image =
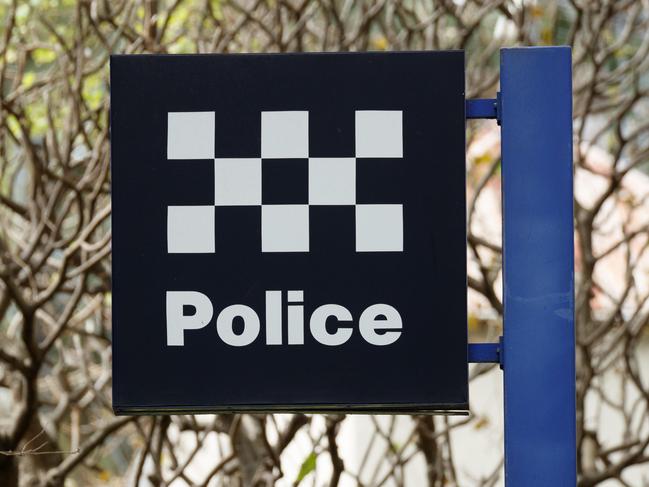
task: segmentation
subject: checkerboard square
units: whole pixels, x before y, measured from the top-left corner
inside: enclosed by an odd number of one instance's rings
[[[355,112],[344,106],[332,106],[330,102],[326,108],[314,109],[309,109],[309,157],[350,157],[354,156],[355,118]]]
[[[262,208],[262,252],[309,252],[309,209],[308,205],[264,205]]]
[[[308,111],[277,111],[275,112],[262,112],[261,117],[261,154],[262,158],[270,159],[277,158],[307,158],[309,153],[308,146]]]
[[[228,256],[239,255],[252,257],[260,255],[261,243],[261,205],[253,206],[215,206],[215,223],[217,231],[215,237],[215,253],[221,256]],[[231,262],[232,268],[237,268],[237,262]]]
[[[167,240],[169,253],[213,253],[215,250],[215,206],[169,206],[167,212]]]
[[[216,135],[215,158],[259,158],[261,153],[261,136],[260,111],[257,107],[248,105],[243,106],[238,98],[219,97],[218,109],[215,113],[215,131]]]
[[[356,185],[356,162],[355,158],[309,158],[309,203],[313,205],[351,205],[355,204]]]
[[[262,174],[261,159],[249,158],[240,158],[236,159],[225,158],[221,159],[215,159],[215,169],[214,173],[215,179],[215,206],[239,206],[260,205],[262,192]]]
[[[404,164],[401,159],[387,158],[357,158],[356,163],[356,204],[400,204],[408,200],[408,196],[412,190],[412,168],[410,164]]]
[[[374,205],[356,205],[356,250],[360,252],[403,252],[403,205],[397,204],[384,205],[380,204]]]
[[[403,155],[403,148],[402,111],[356,111],[355,139],[356,147],[356,157],[375,158],[401,158]]]
[[[307,204],[309,199],[308,192],[309,186],[308,177],[309,165],[307,159],[268,159],[262,161],[262,204],[266,205],[291,204]]]
[[[167,159],[213,159],[215,150],[215,116],[214,112],[168,112],[167,140]]]
[[[334,261],[345,262],[356,253],[355,224],[355,205],[311,205],[309,210],[310,242],[309,252],[313,254],[315,259],[322,259],[326,262]]]

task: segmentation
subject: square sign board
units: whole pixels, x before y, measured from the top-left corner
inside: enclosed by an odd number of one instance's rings
[[[113,232],[113,404],[116,414],[229,411],[347,411],[406,412],[461,411],[467,408],[464,53],[460,52],[253,55],[115,56],[111,58],[111,113]]]

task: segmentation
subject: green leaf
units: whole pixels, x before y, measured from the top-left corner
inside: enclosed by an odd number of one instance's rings
[[[50,49],[42,48],[37,48],[32,52],[32,56],[35,62],[39,64],[46,64],[50,63],[56,59],[56,52]]]
[[[30,72],[25,73],[22,80],[22,85],[26,88],[28,88],[32,86],[36,78],[36,76],[34,72],[30,71]]]
[[[305,459],[302,464],[299,472],[294,484],[297,485],[311,472],[315,470],[317,456],[315,452],[311,452]]]
[[[211,0],[210,5],[211,3],[211,7],[214,17],[218,20],[222,20],[223,18],[221,0]]]

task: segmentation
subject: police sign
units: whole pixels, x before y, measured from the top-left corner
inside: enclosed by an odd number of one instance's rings
[[[467,409],[464,56],[462,52],[413,53],[154,56],[116,56],[111,59],[111,114],[113,209],[113,403],[116,413],[230,411],[459,411]]]

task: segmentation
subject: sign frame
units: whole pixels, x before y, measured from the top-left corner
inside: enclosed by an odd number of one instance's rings
[[[435,52],[111,56],[111,134],[113,165],[114,388],[113,407],[118,414],[265,411],[421,413],[432,412],[465,413],[468,408],[468,373],[466,341],[465,121],[464,54],[461,50]],[[304,201],[276,201],[277,192],[266,198],[266,167],[295,159],[308,160],[310,199],[312,163],[320,159],[355,159],[355,199],[352,204],[308,202],[310,236],[299,238],[299,247],[287,247],[282,234],[266,232],[266,210],[304,205]],[[264,187],[245,192],[245,202],[222,200],[213,174],[235,163],[256,172]],[[386,306],[403,315],[403,332],[397,343],[372,343],[363,332],[363,315],[372,306],[384,306],[374,321],[394,322]],[[323,326],[332,335],[353,325],[354,334],[337,353],[314,334],[314,314],[325,306],[335,306],[344,315],[327,314]],[[388,222],[363,212],[380,207],[401,207],[401,238],[373,239]],[[308,115],[308,143],[286,146],[267,135],[266,128],[303,127]],[[219,325],[223,312],[246,308],[257,331],[251,342],[237,337],[240,313]],[[304,300],[302,343],[290,343],[286,316]],[[209,379],[206,358],[218,351],[220,364],[236,365],[235,380],[226,374]],[[400,148],[392,131],[383,131],[368,145],[365,130],[394,120],[398,113]],[[269,293],[282,295],[283,318],[274,321],[271,338],[269,328]],[[170,326],[185,318],[186,304],[196,312],[195,323],[170,333]],[[187,223],[196,221],[211,227],[192,241]],[[198,320],[198,293],[209,301],[210,317]],[[249,258],[233,258],[222,249],[250,250],[253,244],[257,253]],[[315,128],[341,144],[329,146],[311,132],[311,116]],[[204,168],[200,177],[192,176],[191,185],[183,185],[190,165]],[[176,299],[191,292],[196,300],[182,303],[182,314]],[[215,284],[205,270],[220,270],[220,282]],[[215,245],[214,214],[221,229]],[[290,133],[303,142],[305,130]],[[314,257],[330,253],[337,261]],[[134,200],[143,219],[133,213]],[[142,198],[138,191],[146,184],[147,192]],[[287,363],[299,366],[290,374]],[[228,325],[230,342],[223,340]]]

